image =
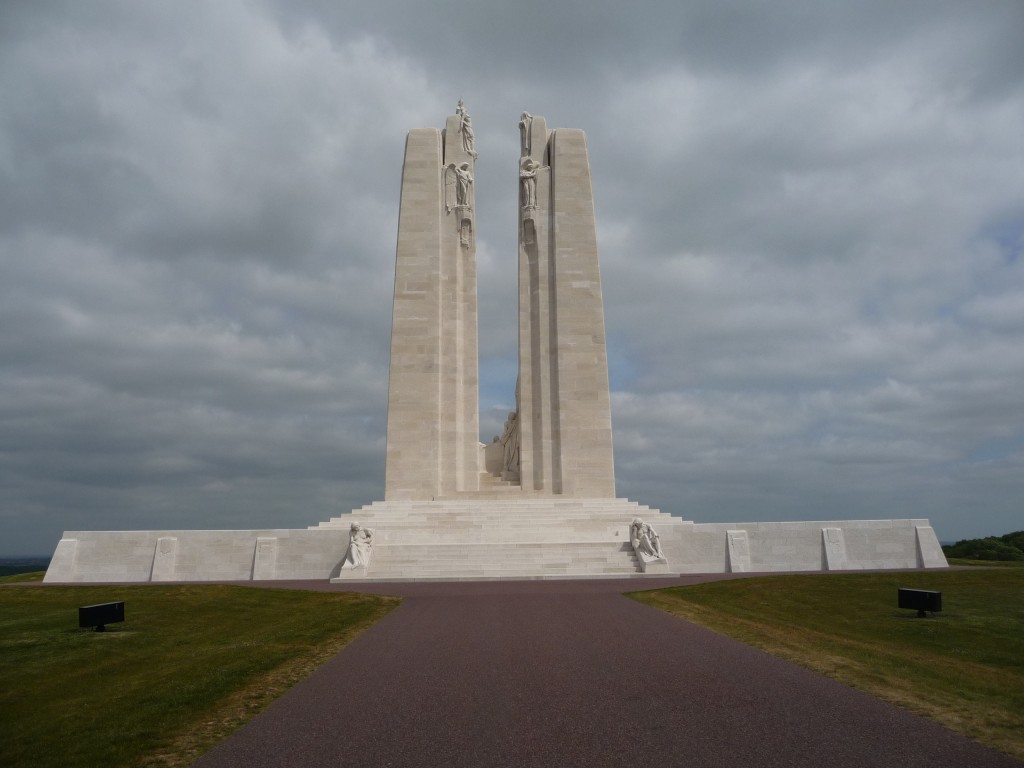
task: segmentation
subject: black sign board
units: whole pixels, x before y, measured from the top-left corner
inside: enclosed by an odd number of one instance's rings
[[[125,621],[124,601],[83,606],[79,608],[79,628],[94,627],[97,632],[105,631],[105,625],[110,623],[121,622]]]
[[[898,588],[898,607],[902,609],[918,610],[918,616],[924,617],[926,611],[937,612],[942,610],[942,592],[907,588]]]

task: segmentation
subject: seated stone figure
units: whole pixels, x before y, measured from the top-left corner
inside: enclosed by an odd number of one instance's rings
[[[342,570],[368,567],[372,551],[374,531],[369,528],[362,528],[358,522],[353,522],[350,527],[350,536],[349,545],[343,562],[341,566]]]
[[[649,563],[657,561],[667,561],[661,549],[659,536],[654,529],[639,518],[633,518],[630,530],[630,541],[638,557],[645,563]]]

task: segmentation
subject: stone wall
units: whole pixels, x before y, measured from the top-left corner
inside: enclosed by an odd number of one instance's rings
[[[520,499],[503,502],[382,502],[342,516],[311,530],[65,532],[45,577],[46,582],[244,581],[335,578],[348,545],[349,525],[356,518],[375,530],[375,547],[370,569],[353,575],[363,580],[434,578],[567,578],[643,576],[625,548],[630,520],[639,514],[657,530],[667,562],[662,574],[748,572],[833,571],[947,567],[946,559],[927,520],[901,520],[695,524],[622,500],[574,500],[528,501]]]
[[[659,529],[663,547],[673,571],[685,573],[860,570],[865,569],[898,569],[928,567],[948,567],[934,530],[926,519],[903,519],[899,520],[866,520],[696,524],[688,522]]]
[[[343,530],[299,529],[266,529],[227,531],[66,531],[57,547],[44,580],[50,582],[244,581],[253,580],[324,579],[335,575],[348,545],[348,532]]]

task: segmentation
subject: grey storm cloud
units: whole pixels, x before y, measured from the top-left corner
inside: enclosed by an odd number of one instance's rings
[[[382,3],[357,5],[311,0],[215,3],[91,2],[5,4],[0,20],[0,554],[47,553],[65,529],[304,527],[382,496],[390,306],[403,142],[408,128],[441,124],[464,97],[477,127],[482,440],[499,430],[512,400],[516,361],[516,120],[523,109],[587,131],[594,177],[609,342],[618,493],[695,521],[930,517],[943,540],[1019,529],[1024,491],[1024,195],[1024,7],[1018,2],[706,3]]]

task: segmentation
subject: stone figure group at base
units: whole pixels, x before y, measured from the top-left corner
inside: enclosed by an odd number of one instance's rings
[[[644,563],[663,562],[667,561],[661,549],[660,538],[654,528],[644,522],[639,518],[634,518],[630,528],[630,542],[638,558]]]
[[[372,553],[374,531],[369,528],[362,528],[358,522],[353,522],[350,527],[349,544],[346,554],[341,566],[341,570],[346,570],[360,568],[366,569],[369,565]]]

